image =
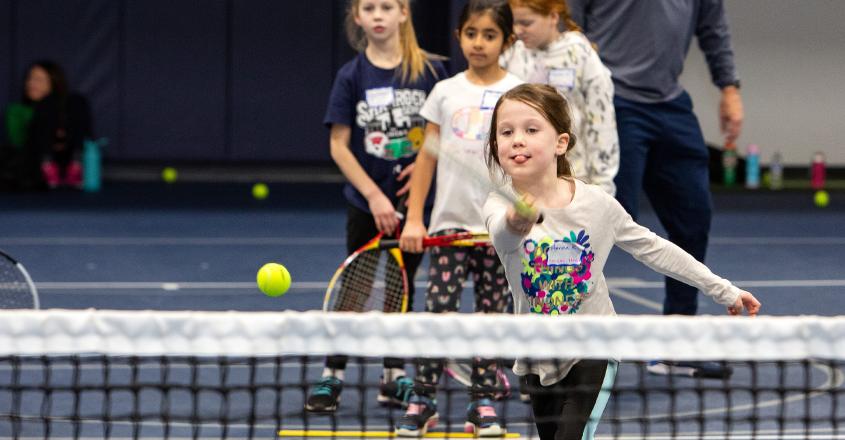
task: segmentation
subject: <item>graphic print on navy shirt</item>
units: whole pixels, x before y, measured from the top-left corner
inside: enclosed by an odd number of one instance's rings
[[[414,155],[421,147],[424,136],[424,129],[426,121],[418,114],[427,96],[425,91],[416,89],[395,89],[390,87],[365,90],[365,98],[356,104],[356,124],[364,130],[364,146],[366,154],[386,160],[394,160]]]
[[[530,239],[523,242],[521,286],[529,302],[531,313],[548,315],[571,314],[576,313],[589,293],[590,268],[595,256],[590,248],[589,237],[583,229],[578,234],[570,230],[570,235],[557,239],[546,237],[538,241]]]

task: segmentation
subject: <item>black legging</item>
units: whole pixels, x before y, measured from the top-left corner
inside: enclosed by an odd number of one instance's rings
[[[540,440],[581,440],[586,426],[595,406],[610,363],[605,360],[582,360],[577,362],[562,380],[549,386],[541,386],[538,375],[526,375],[523,380],[523,392],[530,394],[535,422]]]

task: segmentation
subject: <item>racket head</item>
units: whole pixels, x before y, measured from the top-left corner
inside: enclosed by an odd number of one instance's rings
[[[36,287],[27,271],[23,265],[5,252],[0,251],[0,309],[40,309],[40,303],[39,296]]]
[[[396,247],[386,248],[380,247],[381,233],[378,236],[348,256],[332,276],[326,291],[323,304],[323,311],[330,312],[340,311],[349,312],[358,312],[379,311],[387,313],[403,313],[407,311],[409,286],[401,251]]]

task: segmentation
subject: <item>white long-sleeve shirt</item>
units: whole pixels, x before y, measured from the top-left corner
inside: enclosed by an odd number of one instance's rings
[[[544,222],[534,226],[527,236],[515,234],[506,226],[506,212],[511,203],[499,194],[491,193],[484,206],[486,224],[494,246],[504,266],[514,299],[516,313],[532,313],[548,315],[588,314],[603,315],[615,315],[604,274],[604,267],[611,249],[616,245],[654,270],[696,287],[719,303],[725,305],[734,305],[741,291],[728,281],[715,275],[704,265],[677,246],[635,222],[617,201],[597,186],[588,184],[576,179],[574,197],[566,207],[555,209],[543,209]],[[517,361],[514,370],[517,375],[538,374],[543,385],[555,383],[565,376],[578,359],[563,359],[556,363],[543,362],[528,364]],[[537,353],[537,359],[560,358],[562,353]]]
[[[526,82],[552,85],[569,101],[573,124],[573,131],[577,139],[575,147],[566,154],[576,177],[600,186],[611,195],[615,194],[614,178],[619,169],[619,145],[613,101],[614,89],[610,71],[604,65],[589,41],[581,32],[565,32],[545,49],[527,49],[522,42],[518,41],[500,57],[500,65]]]

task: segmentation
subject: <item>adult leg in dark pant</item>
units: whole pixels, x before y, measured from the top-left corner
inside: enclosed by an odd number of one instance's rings
[[[531,397],[532,408],[540,440],[573,440],[592,439],[596,425],[604,410],[616,373],[616,361],[583,360],[576,363],[564,379],[550,386],[541,386],[537,375],[528,375],[527,380],[527,389]]]
[[[707,246],[712,214],[712,204],[709,188],[708,153],[698,121],[692,111],[692,102],[685,92],[674,100],[659,105],[662,128],[660,139],[650,151],[644,182],[644,188],[655,211],[670,240],[700,261],[704,261]],[[663,314],[695,315],[697,311],[698,293],[696,288],[667,277]]]
[[[615,180],[618,200],[635,220],[638,215],[640,191],[644,188],[670,240],[702,262],[705,256],[712,208],[709,191],[707,150],[688,95],[684,93],[674,100],[664,103],[638,103],[618,97],[614,99],[620,143],[620,169]],[[697,309],[697,289],[667,277],[663,314],[695,314]]]
[[[636,220],[639,212],[640,194],[642,190],[649,152],[653,143],[657,141],[659,133],[659,120],[652,110],[653,104],[646,104],[638,103],[621,98],[615,96],[614,101],[617,120],[617,128],[620,145],[620,167],[615,179],[615,184],[617,188],[616,198],[629,214]]]

